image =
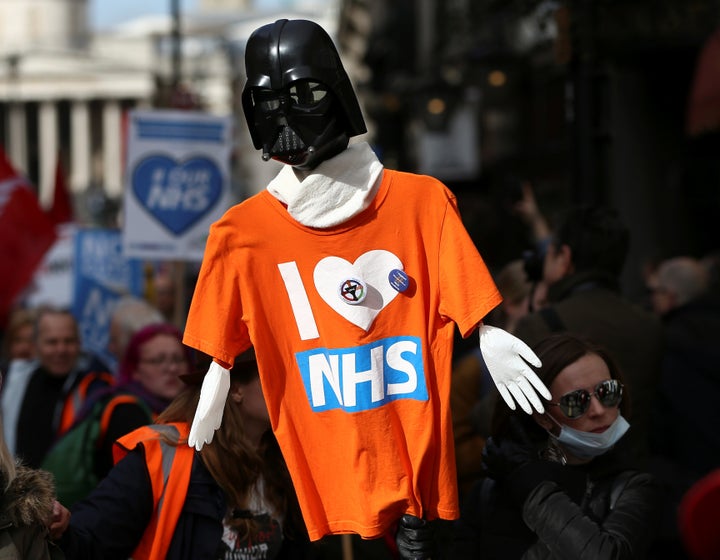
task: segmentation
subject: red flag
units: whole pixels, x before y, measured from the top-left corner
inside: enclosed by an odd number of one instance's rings
[[[19,294],[26,288],[42,259],[57,237],[55,224],[41,207],[35,194],[30,188],[29,182],[13,168],[2,149],[0,149],[0,280],[0,325],[4,324],[8,314]]]
[[[57,161],[55,177],[54,195],[53,202],[48,214],[55,224],[60,224],[74,221],[74,215],[71,198],[69,193],[63,168],[60,158],[58,157]]]
[[[690,136],[694,136],[709,132],[720,130],[720,26],[705,43],[697,58],[695,71],[690,92],[686,117],[686,131]]]

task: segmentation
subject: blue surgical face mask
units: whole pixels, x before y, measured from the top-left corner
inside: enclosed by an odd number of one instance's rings
[[[557,436],[551,433],[550,436],[571,454],[580,459],[589,459],[603,454],[612,448],[622,437],[630,427],[629,423],[624,419],[622,415],[618,415],[618,417],[608,429],[601,433],[588,432],[577,430],[563,424],[559,424],[553,417],[549,417],[560,426],[560,432]]]

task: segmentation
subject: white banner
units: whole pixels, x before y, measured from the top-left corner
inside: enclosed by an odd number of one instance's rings
[[[74,283],[74,250],[76,231],[75,225],[65,224],[58,228],[58,239],[46,254],[41,264],[35,273],[31,287],[24,295],[25,304],[31,307],[36,307],[42,305],[47,305],[70,309],[73,303]]]
[[[124,206],[123,250],[124,256],[147,259],[201,261],[210,225],[222,216],[230,205],[230,157],[232,145],[232,118],[184,111],[159,110],[145,111],[130,111],[129,120]]]

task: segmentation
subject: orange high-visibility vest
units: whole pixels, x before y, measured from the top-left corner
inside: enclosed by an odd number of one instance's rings
[[[87,400],[90,385],[100,380],[109,386],[116,384],[115,378],[109,372],[92,372],[83,377],[76,388],[68,395],[62,409],[58,431],[58,437],[68,431],[73,425],[77,419],[79,412]]]
[[[132,555],[133,560],[164,560],[173,537],[177,522],[183,508],[189,484],[195,450],[186,444],[190,426],[186,423],[173,423],[144,426],[119,439],[113,448],[113,457],[115,464],[130,451],[140,445],[144,447],[147,467],[151,482],[153,495],[153,514],[140,542]],[[169,438],[172,443],[166,441],[163,437]]]

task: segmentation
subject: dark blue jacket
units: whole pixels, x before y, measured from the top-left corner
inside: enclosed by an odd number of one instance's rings
[[[77,503],[72,512],[70,527],[59,543],[68,558],[76,560],[127,560],[139,542],[152,515],[153,503],[151,486],[141,446],[130,453],[115,466],[88,498]],[[227,510],[224,494],[196,455],[184,508],[178,521],[173,539],[167,556],[167,560],[189,560],[216,559],[223,532],[222,521]],[[299,560],[305,558],[309,547],[308,542],[294,542],[286,539],[277,560]]]

